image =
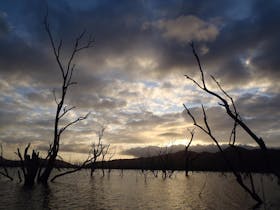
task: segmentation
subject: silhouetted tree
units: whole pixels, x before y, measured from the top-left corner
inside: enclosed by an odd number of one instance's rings
[[[193,140],[194,134],[194,129],[191,131],[189,131],[191,135],[191,137],[188,144],[185,146],[185,176],[188,176],[189,169],[189,165],[190,159],[188,150]]]
[[[1,143],[0,145],[0,167],[2,167],[4,171],[2,171],[4,172],[0,171],[0,175],[1,175],[11,180],[12,181],[13,181],[13,177],[10,176],[8,170],[5,165],[4,161],[3,152],[3,147]]]
[[[113,151],[111,146],[108,153],[107,162],[108,175],[109,174],[110,174],[112,169],[111,166],[110,162],[115,155],[116,153],[116,149],[115,147]]]
[[[74,173],[81,170],[82,169],[83,169],[91,162],[93,158],[89,152],[88,158],[82,163],[77,167],[75,169],[69,170],[66,171],[56,175],[51,179],[51,182],[54,182],[57,178],[70,174]]]
[[[157,158],[153,155],[153,151],[151,156],[150,149],[149,147],[148,149],[148,153],[147,157],[149,157],[149,170],[152,172],[153,176],[157,178],[158,176],[158,158]]]
[[[191,81],[198,87],[205,92],[215,97],[220,101],[219,105],[223,107],[225,110],[228,116],[229,116],[233,119],[234,123],[229,142],[232,146],[233,145],[235,144],[236,132],[236,127],[239,126],[255,141],[263,152],[265,161],[266,161],[267,165],[267,166],[274,174],[278,178],[278,182],[280,180],[280,176],[279,171],[275,170],[274,167],[271,166],[268,154],[268,150],[262,138],[257,136],[242,119],[235,105],[233,98],[224,90],[220,84],[213,75],[210,75],[210,76],[217,86],[222,93],[223,94],[219,94],[209,89],[206,83],[205,78],[204,72],[201,65],[200,59],[195,49],[194,44],[195,43],[190,43],[190,45],[192,49],[193,54],[195,57],[199,68],[201,79],[201,83],[200,83],[191,77],[187,75],[184,76]]]
[[[20,148],[18,148],[16,153],[20,159],[21,169],[24,179],[24,185],[27,186],[31,186],[33,185],[40,165],[39,154],[39,152],[35,152],[35,150],[32,151],[32,153],[31,158],[28,152],[30,146],[30,142],[26,147],[24,151],[24,153],[23,157],[19,149]],[[19,170],[18,173],[19,180],[21,183],[21,176]]]
[[[79,164],[79,166],[74,169],[70,170],[68,170],[59,174],[58,174],[51,179],[52,182],[56,179],[65,175],[71,174],[81,170],[82,169],[89,165],[90,165],[91,171],[91,175],[92,177],[95,168],[95,164],[98,157],[102,155],[102,165],[103,167],[104,162],[104,159],[106,155],[110,145],[103,145],[102,140],[103,135],[104,135],[105,128],[103,125],[100,130],[97,132],[98,138],[98,142],[97,144],[93,143],[89,151],[88,157],[83,163]],[[102,167],[103,176],[104,176],[104,170]],[[106,154],[104,151],[108,147]]]
[[[110,146],[110,144],[106,145],[105,144],[101,153],[101,163],[102,175],[104,178],[105,174],[105,157],[107,156]]]
[[[235,141],[236,133],[236,126],[239,125],[257,142],[262,150],[266,151],[266,147],[262,139],[257,137],[248,127],[241,119],[234,103],[233,99],[224,90],[215,78],[212,75],[211,77],[225,96],[224,97],[208,89],[208,87],[206,86],[204,73],[202,69],[199,57],[196,52],[193,43],[191,43],[192,50],[198,64],[201,75],[202,85],[192,78],[187,75],[184,76],[188,79],[195,83],[199,88],[212,95],[218,98],[222,102],[218,103],[225,108],[227,113],[234,121],[233,128],[230,137],[230,144],[234,145]],[[193,124],[209,136],[214,142],[218,148],[221,153],[223,158],[230,169],[236,178],[236,180],[241,187],[248,193],[249,193],[252,198],[258,202],[258,204],[262,203],[262,200],[257,193],[256,193],[252,176],[250,176],[250,182],[251,186],[249,188],[244,182],[241,173],[235,169],[233,165],[227,157],[224,152],[217,139],[213,134],[209,125],[207,118],[206,112],[204,107],[202,104],[202,110],[203,116],[204,126],[198,123],[196,119],[184,103],[183,105],[188,115],[192,118]],[[231,103],[232,109],[230,106]]]
[[[214,142],[218,148],[221,153],[223,158],[230,169],[236,178],[236,180],[241,187],[248,193],[249,193],[251,197],[259,203],[262,203],[262,199],[259,196],[255,191],[254,183],[252,181],[251,184],[251,188],[246,185],[243,180],[242,176],[240,172],[236,170],[230,161],[227,157],[219,143],[215,136],[213,134],[207,120],[207,117],[204,106],[202,105],[203,116],[204,122],[204,126],[203,126],[197,122],[195,118],[187,107],[184,105],[185,108],[188,114],[191,118],[193,121],[194,125],[200,129],[210,137]]]
[[[97,142],[94,142],[91,146],[91,152],[92,158],[90,163],[91,173],[91,177],[92,177],[96,167],[96,162],[99,156],[100,157],[102,155],[103,151],[106,147],[107,146],[103,145],[102,139],[104,134],[105,128],[105,127],[101,125],[100,129],[96,132],[98,138]]]
[[[159,156],[160,165],[162,173],[162,178],[165,179],[168,177],[169,178],[171,178],[175,170],[173,164],[171,164],[170,155],[171,152],[172,154],[172,146],[164,146],[166,147],[161,147],[159,153],[158,158]]]
[[[151,154],[150,149],[149,147],[142,155],[143,156],[139,159],[140,163],[139,161],[141,172],[144,176],[146,182],[147,177],[149,173],[150,172],[151,172],[153,176],[157,178],[160,166],[159,168],[159,157],[154,156],[153,151]]]
[[[56,111],[54,123],[54,137],[46,158],[46,164],[45,168],[39,171],[38,178],[38,182],[46,184],[54,167],[54,164],[59,151],[61,136],[66,129],[75,124],[87,118],[89,113],[84,116],[78,118],[74,120],[63,126],[60,125],[61,119],[67,115],[71,110],[75,109],[75,106],[68,107],[67,105],[64,105],[66,96],[70,86],[78,84],[72,80],[73,73],[75,69],[75,65],[73,61],[76,55],[81,51],[92,47],[94,41],[90,35],[88,40],[85,44],[81,44],[81,42],[85,36],[86,32],[85,30],[76,38],[73,49],[65,63],[61,57],[61,51],[63,43],[61,39],[58,44],[55,43],[50,27],[48,20],[48,13],[44,20],[44,25],[47,33],[50,40],[51,45],[56,61],[58,65],[62,80],[61,88],[60,93],[60,98],[57,98],[55,90],[53,93],[55,102],[57,106]]]

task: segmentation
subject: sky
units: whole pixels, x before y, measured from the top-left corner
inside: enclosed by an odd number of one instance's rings
[[[4,1],[0,4],[0,142],[4,147],[4,155],[13,159],[17,147],[22,149],[30,142],[34,148],[44,153],[53,139],[53,131],[56,106],[53,95],[53,90],[58,91],[62,80],[43,22],[48,7],[50,27],[56,42],[62,39],[62,59],[66,60],[70,55],[75,38],[84,30],[93,35],[95,42],[92,48],[82,51],[75,59],[77,70],[72,77],[78,84],[70,88],[64,104],[78,107],[70,113],[62,123],[66,123],[88,112],[92,113],[87,119],[69,128],[62,136],[60,149],[61,155],[68,161],[74,161],[86,157],[91,144],[97,140],[96,132],[100,129],[100,125],[106,126],[103,140],[105,144],[110,144],[115,157],[122,158],[136,156],[148,151],[143,148],[187,143],[190,136],[187,130],[193,128],[192,121],[185,113],[182,104],[186,104],[198,119],[201,119],[201,104],[205,105],[210,127],[220,143],[227,143],[233,123],[216,99],[206,94],[183,76],[186,74],[199,80],[199,71],[188,42],[193,41],[199,54],[209,87],[214,91],[218,91],[216,86],[211,82],[210,75],[214,75],[227,92],[234,98],[238,110],[243,120],[257,135],[261,136],[269,147],[279,147],[280,101],[280,60],[278,52],[280,48],[280,2],[276,0],[236,0],[191,1],[175,0],[122,0],[118,1],[108,0],[79,1],[69,0],[50,1],[22,0]],[[238,127],[237,144],[254,145],[254,141]],[[196,128],[193,144],[212,144],[211,140]]]

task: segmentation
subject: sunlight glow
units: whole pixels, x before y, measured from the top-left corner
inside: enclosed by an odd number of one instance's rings
[[[249,58],[245,60],[245,64],[248,65],[252,64],[251,63],[251,60]]]

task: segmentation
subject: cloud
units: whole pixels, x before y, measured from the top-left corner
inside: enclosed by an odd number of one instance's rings
[[[9,27],[5,20],[6,13],[4,12],[0,12],[0,37],[1,37],[5,36],[8,32],[9,31]]]
[[[218,27],[214,24],[209,22],[206,22],[197,17],[192,15],[187,15],[189,16],[180,16],[175,19],[167,20],[159,20],[155,22],[149,23],[144,23],[143,28],[144,30],[152,26],[153,27],[160,29],[162,32],[163,37],[167,38],[168,39],[174,39],[180,42],[187,43],[191,41],[211,41],[215,39],[218,35],[219,33]]]

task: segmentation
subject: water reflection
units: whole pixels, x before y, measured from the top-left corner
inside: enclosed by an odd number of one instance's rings
[[[234,177],[230,175],[222,176],[218,173],[191,173],[189,177],[185,177],[183,172],[177,172],[173,178],[164,180],[160,178],[156,178],[151,174],[145,177],[136,171],[125,171],[122,177],[120,171],[112,171],[109,177],[108,176],[102,177],[98,172],[91,178],[87,170],[58,179],[55,183],[50,183],[48,187],[40,185],[36,185],[32,188],[23,187],[16,183],[0,180],[0,196],[1,202],[0,209],[246,209],[251,208],[255,203],[250,198],[234,181]],[[266,208],[270,209],[280,209],[280,188],[271,176],[266,176],[254,175],[257,183],[256,190],[261,193],[261,178],[265,189]],[[261,206],[257,209],[264,209],[265,206]]]

